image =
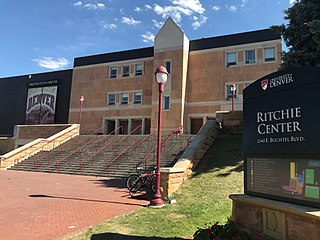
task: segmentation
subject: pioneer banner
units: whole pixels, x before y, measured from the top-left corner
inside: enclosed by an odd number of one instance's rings
[[[58,86],[49,86],[47,87],[43,87],[29,88],[28,93],[26,109],[25,123],[30,125],[35,124],[47,124],[54,123],[55,117],[55,112],[57,92]]]

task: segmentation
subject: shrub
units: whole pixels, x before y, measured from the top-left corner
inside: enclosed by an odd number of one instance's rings
[[[209,240],[213,239],[220,240],[254,240],[255,238],[250,234],[244,231],[242,231],[235,225],[233,221],[229,219],[227,223],[222,225],[221,225],[217,222],[213,225],[208,227],[202,228],[198,228],[198,229],[193,236],[195,240]]]

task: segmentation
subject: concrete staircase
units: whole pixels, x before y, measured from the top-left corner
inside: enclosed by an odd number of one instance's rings
[[[148,135],[79,135],[56,148],[50,151],[42,151],[16,164],[7,170],[35,171],[42,172],[72,174],[96,176],[119,177],[126,177],[130,174],[136,171],[136,165],[146,168],[151,168],[156,165],[156,136]],[[193,137],[192,135],[173,135],[169,136],[163,136],[162,140],[161,163],[161,167],[172,166],[182,153],[182,149],[186,147]]]

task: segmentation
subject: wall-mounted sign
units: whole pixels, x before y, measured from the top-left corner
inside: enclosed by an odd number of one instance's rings
[[[320,129],[319,91],[320,87],[320,67],[305,67],[290,69],[274,73],[259,79],[244,90],[244,141],[245,163],[245,193],[248,194],[312,206],[320,207],[320,149],[319,145]]]
[[[49,86],[55,82],[53,81],[47,81],[50,83],[44,82],[29,83],[27,102],[26,107],[25,124],[47,124],[54,123],[55,117],[56,99],[58,86]]]

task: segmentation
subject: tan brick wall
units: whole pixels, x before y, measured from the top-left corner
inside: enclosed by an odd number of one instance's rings
[[[65,129],[71,125],[18,125],[17,128],[17,135],[14,137],[17,139],[31,139],[33,140],[37,138],[47,138]]]
[[[15,145],[15,140],[11,138],[0,138],[0,155],[4,154],[14,149]]]

